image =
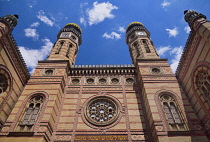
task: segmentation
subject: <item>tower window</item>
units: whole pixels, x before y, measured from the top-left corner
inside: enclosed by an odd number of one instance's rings
[[[53,74],[53,69],[48,69],[45,71],[45,75],[48,76],[52,76]]]
[[[151,53],[151,51],[150,50],[146,39],[143,39],[142,41],[146,51],[146,53]]]
[[[64,41],[61,41],[59,46],[55,54],[59,54],[60,51],[64,43]]]
[[[72,35],[71,38],[71,39],[76,40],[76,37]]]
[[[135,34],[133,34],[130,38],[131,40],[135,38]]]
[[[177,106],[178,106],[174,98],[167,94],[164,94],[160,96],[160,100],[163,108],[164,114],[165,112],[166,120],[168,121],[169,127],[170,130],[175,131],[185,130],[186,129],[183,121],[181,117],[181,115],[180,111],[179,111]]]
[[[66,56],[67,57],[69,57],[70,50],[73,46],[73,44],[71,42],[70,44],[67,51]]]
[[[161,72],[159,68],[152,68],[152,73],[155,74],[160,74],[160,72]]]
[[[43,102],[43,97],[38,94],[36,96],[32,97],[29,101],[26,109],[25,110],[22,120],[20,122],[19,127],[20,125],[20,130],[27,131],[31,129],[34,124],[36,120],[42,104]]]
[[[133,47],[135,47],[135,48],[139,46],[138,42],[137,41],[133,43]]]
[[[135,41],[132,45],[135,50],[136,50],[137,56],[141,55],[140,54],[139,48],[139,44],[137,40],[136,43]]]

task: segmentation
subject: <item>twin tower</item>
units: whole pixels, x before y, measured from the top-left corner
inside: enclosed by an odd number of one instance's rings
[[[74,23],[70,23],[66,25],[60,31],[57,36],[57,40],[47,60],[69,60],[70,66],[74,65],[79,48],[82,42],[82,31],[80,27],[76,24]],[[159,56],[150,38],[150,33],[141,22],[134,22],[130,24],[129,24],[126,30],[126,42],[129,46],[130,55],[134,64],[136,63],[136,59],[159,59]]]
[[[210,45],[210,22],[206,20],[205,16],[197,12],[191,10],[185,12],[185,20],[189,23],[191,30],[176,76],[173,73],[167,60],[160,58],[150,38],[150,33],[141,22],[134,22],[128,25],[126,32],[126,42],[129,46],[129,50],[133,65],[74,65],[79,48],[82,42],[82,30],[77,24],[71,23],[64,26],[57,35],[57,39],[47,59],[43,61],[39,61],[32,75],[29,75],[27,68],[15,42],[10,33],[17,24],[17,15],[8,15],[4,17],[0,17],[0,142],[14,142],[18,141],[37,142],[88,142],[93,141],[114,142],[118,141],[131,142],[143,141],[148,142],[175,142],[180,141],[193,142],[197,141],[208,142],[210,137],[210,100],[209,96],[210,92],[210,53],[209,49]]]

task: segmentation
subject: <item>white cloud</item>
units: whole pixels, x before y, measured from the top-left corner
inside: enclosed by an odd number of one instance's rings
[[[79,23],[84,24],[85,27],[86,25],[86,21],[83,16],[82,18],[81,16],[80,21],[81,22]]]
[[[174,57],[171,62],[172,62],[170,66],[171,66],[173,72],[175,73],[176,70],[181,57],[182,56],[183,48],[182,46],[178,47],[172,48],[174,49],[170,51],[170,54],[175,56]]]
[[[175,29],[166,29],[167,32],[168,30],[169,36],[170,37],[172,36],[175,37],[177,36],[179,32],[177,27],[173,28]]]
[[[157,51],[160,56],[164,56],[164,55],[167,51],[171,50],[170,46],[168,46],[162,47],[162,46],[158,48]]]
[[[87,2],[85,3],[81,3],[80,6],[80,11],[82,16],[81,16],[79,20],[82,25],[83,23],[85,27],[86,26],[87,20],[84,13],[83,8],[84,7],[85,7],[89,4]]]
[[[39,22],[35,22],[31,24],[31,27],[37,27],[41,24]]]
[[[126,31],[124,27],[119,27],[118,31],[124,33]]]
[[[191,30],[189,26],[186,26],[184,29],[186,32],[187,33],[189,34]]]
[[[26,0],[26,4],[31,8],[32,8],[37,4],[37,0]]]
[[[105,37],[107,39],[116,39],[117,40],[121,38],[121,34],[115,33],[117,32],[113,32],[110,34],[104,33],[102,37]]]
[[[53,26],[54,24],[54,22],[48,18],[45,14],[43,10],[40,10],[37,15],[38,20],[39,19],[46,24],[50,26]],[[52,17],[51,16],[51,18],[52,18]]]
[[[171,3],[166,1],[162,2],[164,3],[161,3],[162,8],[168,7]]]
[[[99,2],[94,2],[93,4],[93,8],[91,9],[87,9],[86,13],[87,11],[89,25],[96,24],[101,22],[104,21],[105,18],[111,19],[115,17],[112,13],[111,15],[112,10],[117,9],[119,8],[115,6],[108,2],[98,3]]]
[[[46,39],[43,39],[44,45],[40,48],[42,49],[29,49],[25,47],[21,46],[19,48],[24,59],[28,67],[29,68],[30,68],[32,72],[33,70],[36,66],[39,60],[43,60],[48,56],[53,45],[53,44],[48,38],[44,38]]]
[[[27,37],[31,37],[35,39],[38,39],[39,35],[36,30],[37,29],[30,28],[26,28],[28,29],[24,29],[25,33],[26,38]]]

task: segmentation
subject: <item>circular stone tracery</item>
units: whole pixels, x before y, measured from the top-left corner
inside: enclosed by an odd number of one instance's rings
[[[0,94],[4,92],[4,90],[5,92],[8,86],[8,83],[6,77],[2,74],[0,74]]]
[[[93,98],[87,105],[85,112],[86,117],[89,122],[95,125],[102,126],[108,125],[115,121],[117,118],[119,113],[118,110],[119,109],[117,103],[111,98],[103,96],[101,96],[99,97]]]

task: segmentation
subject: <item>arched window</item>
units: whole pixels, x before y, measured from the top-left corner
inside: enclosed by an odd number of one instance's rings
[[[139,44],[137,40],[136,43],[135,41],[132,45],[135,50],[136,50],[137,56],[141,55],[140,54],[139,48]]]
[[[6,77],[2,74],[0,74],[0,94],[6,91],[6,90],[8,86]]]
[[[146,51],[146,53],[151,53],[151,51],[150,50],[146,39],[143,39],[142,41]]]
[[[31,98],[28,102],[24,113],[19,125],[20,126],[20,130],[27,131],[31,129],[35,123],[39,113],[41,107],[43,103],[43,97],[39,94],[37,94]]]
[[[70,44],[67,51],[66,56],[67,57],[69,58],[70,49],[74,46],[73,45],[71,42]]]
[[[64,41],[61,41],[59,46],[55,54],[59,54],[60,51],[64,43]]]
[[[164,94],[160,96],[160,100],[163,108],[163,110],[165,114],[166,119],[169,125],[169,129],[173,131],[177,131],[184,130],[186,129],[184,123],[183,118],[182,120],[181,114],[178,108],[178,106],[175,100],[172,96],[167,94]]]
[[[196,85],[198,89],[202,94],[206,96],[208,101],[210,101],[210,69],[206,70],[202,70],[197,73],[196,78]]]

